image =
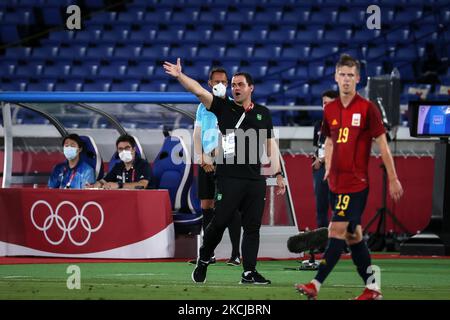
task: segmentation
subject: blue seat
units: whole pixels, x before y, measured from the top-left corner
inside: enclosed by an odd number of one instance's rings
[[[154,40],[155,42],[163,44],[176,43],[178,43],[183,37],[183,30],[181,29],[170,29],[166,30],[159,30],[156,32],[156,36]]]
[[[351,39],[352,35],[352,30],[347,28],[335,28],[331,30],[325,30],[323,37],[325,43],[347,43],[352,40]]]
[[[320,63],[310,63],[308,66],[308,75],[313,79],[321,78],[324,76],[325,66],[324,64],[319,62]]]
[[[116,47],[113,55],[115,59],[120,59],[135,60],[139,59],[142,50],[142,46],[132,46],[128,45],[126,46]]]
[[[204,47],[199,47],[197,53],[197,59],[206,59],[208,60],[219,59],[223,58],[225,51],[225,47],[221,46],[202,46]]]
[[[225,59],[232,59],[236,60],[243,59],[250,59],[252,55],[253,46],[241,45],[231,45],[233,46],[228,46],[225,52],[224,60]]]
[[[370,42],[370,41],[379,37],[381,33],[380,30],[371,30],[364,28],[362,29],[358,29],[354,31],[351,41],[356,45],[361,44],[366,44]]]
[[[223,22],[225,25],[226,11],[222,8],[216,8],[212,10],[207,9],[203,9],[199,11],[198,18],[198,23],[208,24],[210,25],[216,23],[222,24]]]
[[[170,19],[171,23],[176,24],[183,24],[192,23],[196,21],[197,21],[198,16],[198,12],[199,10],[195,7],[187,7],[180,10],[173,11]]]
[[[210,42],[214,43],[223,44],[229,42],[234,42],[238,40],[239,38],[240,30],[240,26],[238,25],[234,25],[230,24],[232,25],[227,25],[217,30],[212,30],[210,38]]]
[[[61,83],[56,83],[54,87],[54,91],[61,91],[74,92],[78,92],[82,91],[83,84],[81,82],[69,81],[71,82]]]
[[[113,57],[114,47],[107,45],[98,45],[100,46],[90,47],[87,48],[85,58],[88,59],[108,59],[112,57]]]
[[[145,46],[142,48],[141,55],[142,59],[152,59],[157,60],[166,59],[168,56],[169,50],[169,46],[164,46],[155,45],[151,46]]]
[[[77,79],[92,78],[96,76],[98,72],[99,64],[96,62],[92,62],[90,63],[85,63],[81,65],[75,65],[71,67],[70,78],[75,79]]]
[[[249,72],[253,77],[257,78],[261,78],[266,76],[268,68],[268,64],[267,61],[255,61],[254,59],[247,64],[248,65],[240,66],[239,71]]]
[[[5,56],[6,58],[10,58],[27,60],[31,57],[31,53],[32,51],[31,47],[14,47],[6,49]]]
[[[296,26],[294,25],[288,25],[286,26],[282,26],[278,28],[275,30],[269,30],[267,34],[267,42],[274,43],[290,42],[295,40],[296,30]]]
[[[104,171],[103,162],[98,149],[97,145],[92,137],[86,135],[80,136],[80,137],[84,144],[84,149],[81,155],[81,159],[90,165],[94,169],[96,180],[102,179],[104,175]]]
[[[98,92],[106,91],[110,91],[110,81],[95,81],[97,82],[88,83],[84,83],[83,87],[83,91],[100,91]]]
[[[131,32],[130,31],[127,27],[119,26],[118,28],[114,30],[104,31],[102,33],[100,41],[103,44],[108,44],[112,45],[118,42],[124,42],[128,40],[128,37]]]
[[[332,58],[339,50],[338,46],[322,45],[318,47],[313,47],[311,50],[310,59],[315,59]]]
[[[41,81],[42,82],[33,83],[29,83],[27,86],[27,91],[53,91],[54,84],[53,82],[49,82]]]
[[[323,8],[322,10],[318,11],[312,11],[309,17],[309,21],[308,22],[310,25],[313,24],[323,25],[325,23],[335,23],[337,19],[338,13],[333,7],[329,8]]]
[[[201,229],[202,216],[200,211],[195,211],[200,209],[198,197],[192,197],[193,165],[189,160],[189,151],[182,141],[181,137],[171,136],[166,136],[160,151],[153,162],[153,176],[156,189],[166,189],[168,190],[172,206],[175,231],[178,233],[199,233]],[[197,202],[197,204],[193,206],[192,201]]]
[[[283,13],[281,8],[279,7],[271,7],[273,8],[268,7],[264,10],[256,10],[253,17],[253,20],[255,24],[276,24],[282,20]]]
[[[41,7],[41,11],[43,16],[44,24],[48,26],[64,25],[66,21],[65,20],[65,16],[63,19],[62,12],[62,11],[60,6],[53,6],[45,5]]]
[[[50,46],[52,47],[38,47],[34,48],[31,57],[34,59],[51,59],[57,56],[59,47],[55,46]]]
[[[260,46],[255,46],[253,52],[253,59],[256,60],[263,60],[261,61],[274,60],[280,58],[281,48],[280,46],[272,45],[258,45]]]
[[[154,61],[150,61],[146,62],[144,61],[136,65],[130,66],[127,68],[127,72],[125,76],[125,78],[130,79],[138,79],[140,78],[145,79],[149,79],[152,77],[154,70],[155,66],[155,62]]]
[[[204,41],[209,41],[212,32],[210,26],[198,26],[194,28],[196,29],[189,29],[185,30],[183,37],[183,42],[191,42],[196,43]]]
[[[366,66],[366,70],[367,76],[378,76],[384,73],[383,65],[375,63],[370,63]]]
[[[74,41],[72,42],[77,43],[83,44],[92,43],[98,43],[100,40],[103,34],[103,30],[102,29],[98,27],[94,27],[86,30],[80,30],[75,33]]]
[[[278,80],[266,80],[264,81],[255,83],[255,87],[254,92],[261,95],[269,95],[271,94],[280,92],[281,86],[281,82]]]
[[[309,18],[310,12],[309,10],[302,7],[297,6],[292,8],[288,10],[283,11],[283,13],[282,18],[280,22],[282,23],[289,24],[306,24],[309,22]]]
[[[322,38],[323,34],[323,28],[320,26],[312,26],[306,29],[302,29],[298,30],[296,34],[295,39],[297,43],[303,43],[308,44],[320,42]]]
[[[139,83],[134,81],[123,81],[125,82],[117,83],[112,83],[110,89],[110,91],[133,91],[131,92],[139,91]]]
[[[393,31],[388,32],[386,35],[386,39],[388,43],[394,44],[405,43],[411,43],[410,32],[408,28],[405,29],[397,29]]]
[[[69,75],[71,68],[70,64],[67,64],[63,62],[64,63],[57,63],[53,65],[47,66],[44,67],[41,74],[41,78],[64,78]]]
[[[124,23],[128,24],[139,23],[143,20],[145,12],[140,10],[139,10],[134,11],[120,12],[119,13],[117,17],[117,22],[120,23]]]
[[[187,91],[185,89],[180,83],[176,82],[169,82],[167,86],[167,91],[170,92],[183,92]]]
[[[438,36],[437,30],[437,26],[434,24],[420,24],[420,26],[418,26],[411,32],[413,39],[413,40],[420,41],[436,41]]]
[[[168,57],[171,59],[175,60],[178,58],[187,59],[191,59],[195,58],[195,54],[197,50],[198,49],[194,46],[181,46],[175,45],[170,48]]]
[[[12,77],[16,78],[20,78],[24,79],[32,77],[38,78],[42,71],[42,65],[38,64],[31,64],[33,63],[26,65],[22,65],[16,66],[16,70],[14,75]]]
[[[116,78],[120,79],[125,75],[127,68],[127,66],[122,64],[112,64],[108,66],[99,66],[97,74],[97,78],[99,79],[103,78],[110,79]]]
[[[144,92],[163,92],[165,88],[159,81],[153,81],[149,83],[141,83],[139,86],[139,91]]]
[[[48,44],[53,45],[58,45],[62,43],[66,43],[68,44],[74,41],[75,36],[76,32],[74,31],[65,30],[63,31],[56,31],[50,32],[47,40],[46,40]]]
[[[69,47],[60,47],[58,51],[58,58],[70,60],[78,59],[82,60],[85,55],[86,51],[86,46],[82,45],[73,45]]]
[[[254,26],[250,29],[241,31],[239,37],[241,44],[242,42],[249,43],[262,43],[265,41],[267,33],[267,27],[265,26]]]
[[[399,11],[395,13],[395,23],[397,24],[406,25],[411,23],[414,22],[422,17],[423,13],[422,8],[422,6],[414,6],[408,5],[410,6],[402,8],[401,11]]]
[[[252,16],[249,11],[245,10],[245,7],[244,9],[233,11],[228,11],[226,14],[226,24],[231,24],[242,23],[243,21],[247,22],[251,22],[252,20]]]
[[[130,43],[134,42],[142,44],[143,43],[152,43],[155,37],[158,30],[158,26],[156,25],[150,24],[152,25],[141,25],[141,29],[139,30],[134,30],[129,34],[128,38]]]
[[[337,22],[341,25],[360,25],[364,23],[365,26],[366,20],[366,9],[367,7],[364,8],[360,7],[352,7],[345,11],[340,11],[338,14]],[[364,5],[367,6],[367,4]]]
[[[281,59],[286,60],[305,60],[309,59],[310,48],[309,45],[303,45],[299,45],[287,46],[283,48],[282,48],[280,56]]]

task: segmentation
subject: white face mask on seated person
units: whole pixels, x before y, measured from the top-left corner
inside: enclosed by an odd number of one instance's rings
[[[68,161],[75,159],[77,155],[78,148],[69,146],[65,146],[64,145],[63,152],[67,160],[70,160]]]
[[[128,163],[132,161],[133,157],[132,156],[132,151],[130,150],[124,150],[119,153],[119,157],[124,163]]]

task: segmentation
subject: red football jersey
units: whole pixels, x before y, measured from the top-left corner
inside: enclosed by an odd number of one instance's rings
[[[326,136],[331,138],[333,142],[333,151],[330,171],[328,179],[330,190],[335,193],[352,193],[361,191],[368,187],[368,164],[372,143],[372,139],[378,137],[386,132],[382,121],[381,114],[377,107],[371,102],[356,94],[346,109],[342,104],[339,98],[327,104],[324,110],[324,119],[322,127],[322,133]]]

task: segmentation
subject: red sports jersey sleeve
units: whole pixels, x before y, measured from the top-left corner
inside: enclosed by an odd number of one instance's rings
[[[378,137],[386,132],[384,126],[382,119],[380,110],[372,103],[369,103],[368,114],[368,125],[370,133],[373,138],[377,138]]]

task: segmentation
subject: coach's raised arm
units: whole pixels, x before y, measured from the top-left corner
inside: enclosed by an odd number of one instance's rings
[[[185,89],[190,92],[197,96],[207,109],[210,109],[213,99],[213,95],[207,90],[201,86],[198,82],[193,79],[182,73],[181,61],[180,58],[177,58],[177,63],[176,65],[166,61],[163,66],[166,73],[176,78]]]

